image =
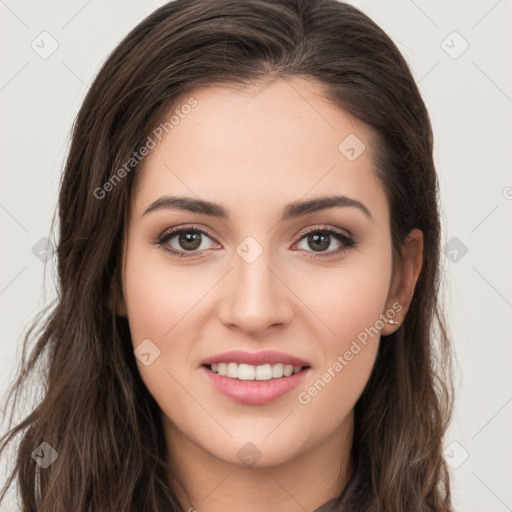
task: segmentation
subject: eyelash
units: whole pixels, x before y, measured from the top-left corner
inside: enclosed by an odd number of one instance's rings
[[[310,235],[327,233],[343,244],[341,248],[333,251],[316,253],[309,257],[313,259],[324,258],[329,257],[335,254],[342,254],[359,244],[349,235],[330,227],[321,227],[309,231],[303,234],[296,243],[299,243]],[[197,257],[196,254],[202,251],[177,251],[164,246],[164,244],[179,234],[193,232],[205,235],[216,243],[218,243],[207,231],[195,226],[185,226],[187,227],[172,228],[160,236],[153,244],[159,246],[174,257],[182,258]],[[305,251],[308,252],[315,252],[313,251]]]

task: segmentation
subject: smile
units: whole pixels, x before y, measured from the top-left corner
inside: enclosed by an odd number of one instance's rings
[[[202,365],[200,369],[214,389],[233,400],[240,403],[250,405],[263,405],[274,401],[290,392],[300,384],[312,369],[308,366],[300,366],[284,365],[279,363],[274,365],[266,364],[256,366],[231,362],[229,363],[217,363],[209,365]]]
[[[274,364],[265,364],[256,366],[248,364],[239,364],[235,362],[219,363],[210,365],[211,371],[220,375],[239,380],[257,380],[262,381],[285,377],[298,373],[302,370],[303,366],[286,365],[282,363]]]

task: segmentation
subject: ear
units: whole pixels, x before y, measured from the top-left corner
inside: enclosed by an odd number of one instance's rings
[[[117,265],[110,286],[110,291],[108,301],[109,309],[117,314],[117,315],[125,317],[127,316],[127,312],[122,285],[122,282],[120,276],[119,268]]]
[[[386,311],[390,309],[396,312],[392,320],[399,322],[396,326],[386,322],[381,332],[383,336],[391,334],[401,327],[410,305],[418,278],[422,267],[423,259],[423,234],[421,230],[417,229],[413,229],[407,237],[402,248],[403,266],[395,268],[393,275],[392,282],[386,305]]]

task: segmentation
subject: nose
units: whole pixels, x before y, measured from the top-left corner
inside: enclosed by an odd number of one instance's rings
[[[254,336],[262,333],[271,327],[283,326],[291,322],[293,314],[292,300],[293,294],[286,282],[281,275],[280,267],[267,256],[267,251],[263,251],[257,259],[249,263],[237,254],[234,257],[234,269],[225,277],[228,281],[224,283],[223,298],[219,311],[219,317],[223,324],[231,329],[236,328],[246,333]]]

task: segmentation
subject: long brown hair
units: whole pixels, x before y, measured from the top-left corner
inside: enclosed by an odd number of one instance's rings
[[[367,125],[375,138],[374,163],[389,202],[394,266],[400,268],[404,238],[415,227],[424,234],[423,264],[409,310],[400,328],[381,342],[373,372],[355,408],[355,429],[351,455],[354,471],[339,497],[321,507],[324,512],[401,512],[452,511],[448,468],[443,458],[443,437],[452,412],[451,350],[440,299],[440,226],[437,177],[433,161],[433,135],[428,113],[406,62],[389,37],[368,17],[354,7],[335,0],[178,0],[165,4],[136,26],[110,55],[91,86],[76,119],[59,195],[58,292],[57,301],[35,320],[24,339],[23,362],[9,394],[12,414],[19,408],[18,393],[41,362],[46,383],[40,404],[1,438],[0,454],[21,433],[14,469],[3,490],[2,497],[15,478],[23,512],[182,511],[169,482],[174,473],[169,464],[158,405],[147,390],[137,370],[127,319],[116,315],[111,306],[120,292],[119,272],[131,189],[138,165],[126,165],[178,99],[193,89],[213,85],[237,86],[298,76],[318,82],[330,101]],[[58,453],[57,459],[44,470],[33,460],[32,453],[44,441]],[[119,181],[112,178],[124,166],[125,171]],[[26,357],[30,339],[36,342]]]

